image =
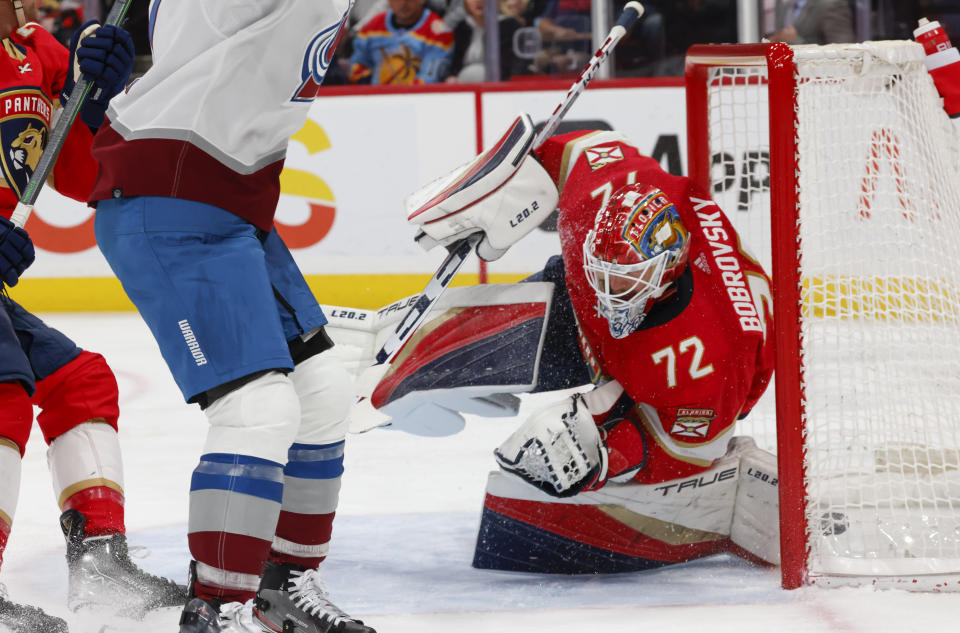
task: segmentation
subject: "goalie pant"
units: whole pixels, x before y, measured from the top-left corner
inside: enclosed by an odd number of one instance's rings
[[[21,460],[33,422],[33,406],[40,407],[37,421],[50,448],[48,454],[55,497],[61,510],[77,509],[86,516],[86,536],[124,533],[124,502],[121,457],[117,439],[118,399],[116,378],[101,355],[81,349],[64,334],[50,327],[7,296],[0,295],[0,396],[5,404],[0,411],[0,561],[13,522],[19,494]],[[69,51],[38,24],[29,23],[10,34],[9,44],[0,55],[0,110],[17,115],[4,121],[0,155],[3,177],[0,182],[0,213],[9,219],[43,150],[42,140],[48,136],[54,107],[68,72]],[[72,126],[52,172],[52,185],[62,194],[83,202],[89,197],[97,167],[89,152],[94,134],[78,119]]]

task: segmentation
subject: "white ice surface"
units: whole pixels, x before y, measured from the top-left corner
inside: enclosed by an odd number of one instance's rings
[[[324,574],[337,604],[383,633],[604,633],[669,631],[679,633],[929,633],[960,630],[960,594],[919,594],[891,590],[810,588],[789,592],[779,589],[779,574],[724,556],[651,572],[595,577],[544,576],[475,570],[470,566],[487,472],[494,467],[491,451],[516,424],[511,420],[470,419],[464,431],[448,438],[423,438],[382,430],[349,437],[344,482],[331,552]],[[118,377],[121,393],[121,439],[125,460],[128,535],[142,568],[184,581],[188,556],[185,534],[189,477],[200,453],[206,427],[200,409],[184,405],[146,328],[135,314],[44,315],[48,323],[65,331],[81,345],[105,355]],[[72,633],[100,632],[104,614],[72,614],[65,607],[66,578],[62,540],[40,435],[33,433],[25,460],[19,507],[0,577],[16,600],[35,604],[70,621]],[[170,609],[139,622],[111,618],[109,632],[176,633],[178,613]]]

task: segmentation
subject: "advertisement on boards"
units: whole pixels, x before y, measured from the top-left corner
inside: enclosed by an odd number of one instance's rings
[[[379,93],[339,89],[316,100],[305,125],[290,141],[275,224],[311,285],[328,288],[336,300],[320,297],[324,302],[375,308],[419,289],[444,257],[442,248],[425,254],[413,241],[414,228],[407,224],[403,200],[417,188],[473,159],[484,145],[496,141],[520,111],[529,113],[536,123],[545,120],[567,90],[562,81],[513,87],[499,83],[494,90],[481,84],[455,89]],[[675,80],[661,87],[642,81],[598,82],[582,95],[566,117],[562,129],[618,129],[672,172],[682,171],[685,160],[684,90]],[[95,246],[93,210],[45,188],[27,225],[39,253],[16,295],[26,304],[67,286],[50,284],[50,280],[67,280],[85,299],[82,305],[39,302],[57,309],[104,309],[83,286],[99,279],[101,292],[113,274]],[[549,256],[560,251],[554,227],[550,219],[518,248],[488,267],[491,280],[516,279],[539,269]],[[466,264],[462,273],[474,281],[479,267],[475,260]]]

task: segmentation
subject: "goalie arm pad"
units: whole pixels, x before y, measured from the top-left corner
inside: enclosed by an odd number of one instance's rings
[[[592,416],[581,394],[575,394],[535,412],[493,452],[501,468],[516,475],[552,496],[567,497],[584,490],[602,486],[607,476],[607,452]]]
[[[529,116],[524,114],[515,120],[511,127],[495,146],[468,164],[458,168],[409,196],[405,203],[409,222],[418,225],[422,231],[416,239],[427,250],[438,244],[448,246],[475,233],[483,233],[477,248],[477,255],[487,261],[498,259],[515,243],[542,223],[556,207],[559,195],[555,184],[547,172],[530,152],[534,136],[534,127]]]

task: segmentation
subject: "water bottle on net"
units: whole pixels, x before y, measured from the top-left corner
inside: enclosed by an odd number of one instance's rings
[[[960,133],[960,51],[953,46],[947,33],[939,22],[921,18],[917,27],[914,31],[914,39],[923,46],[926,54],[925,63],[937,89],[944,101],[944,108],[953,121],[955,127]]]

